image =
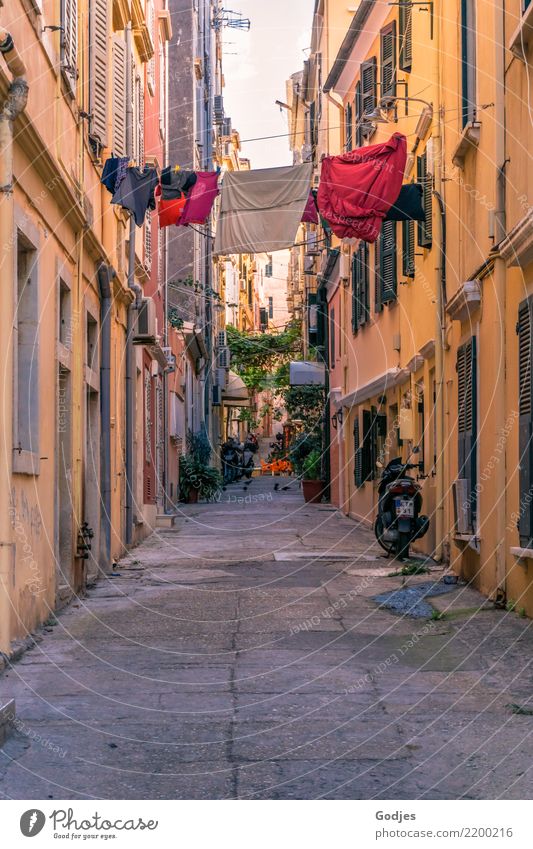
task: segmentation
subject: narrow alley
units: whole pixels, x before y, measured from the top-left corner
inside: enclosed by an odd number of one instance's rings
[[[494,606],[465,584],[444,585],[440,568],[428,561],[429,574],[390,577],[399,564],[383,558],[369,528],[358,526],[329,505],[305,505],[297,484],[286,478],[263,477],[227,488],[214,503],[184,506],[175,527],[156,532],[117,565],[116,570],[34,635],[35,645],[0,676],[2,703],[15,698],[16,712],[12,731],[0,753],[0,796],[5,799],[200,799],[432,799],[531,798],[533,783],[527,740],[533,729],[530,662],[533,639],[530,620]],[[393,613],[373,599],[384,592],[433,582],[450,591],[431,597],[432,615],[419,618]]]

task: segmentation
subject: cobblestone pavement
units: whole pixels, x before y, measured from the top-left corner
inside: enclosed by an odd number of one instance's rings
[[[5,798],[45,799],[108,798],[295,798],[366,799],[532,798],[532,672],[532,623],[511,612],[495,611],[475,590],[462,586],[432,600],[440,619],[417,620],[380,609],[373,596],[402,586],[402,577],[389,577],[396,564],[382,558],[369,530],[347,519],[327,505],[304,505],[298,487],[282,478],[263,478],[227,489],[217,503],[185,507],[178,528],[157,532],[122,561],[114,577],[109,576],[62,614],[29,652],[0,675],[0,703],[16,698],[16,724],[0,752],[0,795]],[[409,584],[429,580],[425,575],[407,579]]]

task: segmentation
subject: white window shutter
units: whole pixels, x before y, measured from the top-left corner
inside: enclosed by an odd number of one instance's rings
[[[91,135],[95,137],[104,148],[108,143],[108,57],[109,17],[108,4],[107,0],[92,0],[90,7],[90,22],[89,26],[90,48],[90,71],[89,88],[91,123]]]
[[[75,93],[78,73],[77,68],[78,40],[78,0],[62,0],[61,8],[62,14],[62,25],[63,29],[61,47],[61,64],[64,75],[73,93]]]
[[[115,37],[113,41],[113,96],[112,100],[113,110],[113,151],[116,156],[127,156],[126,145],[126,46],[124,41],[120,37]]]

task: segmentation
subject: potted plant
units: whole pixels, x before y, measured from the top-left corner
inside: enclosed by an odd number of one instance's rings
[[[180,489],[182,498],[189,503],[197,503],[199,499],[209,500],[215,496],[222,484],[221,476],[217,469],[204,464],[196,457],[189,455],[183,455],[180,460]]]
[[[302,465],[302,485],[304,498],[306,503],[320,503],[325,489],[325,484],[321,477],[321,454],[316,448],[304,458]]]

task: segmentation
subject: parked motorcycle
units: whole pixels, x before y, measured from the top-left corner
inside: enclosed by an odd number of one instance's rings
[[[418,464],[404,463],[401,458],[395,458],[383,469],[378,490],[379,496],[378,513],[374,526],[375,535],[382,548],[389,554],[393,554],[402,561],[408,558],[411,543],[425,535],[429,528],[429,517],[421,514],[422,504],[421,488],[414,478],[407,474],[410,469],[419,468]]]
[[[221,452],[224,484],[234,483],[244,477],[251,479],[254,468],[254,452],[253,447],[247,441],[244,445],[240,443],[233,437],[229,437],[221,447]]]

